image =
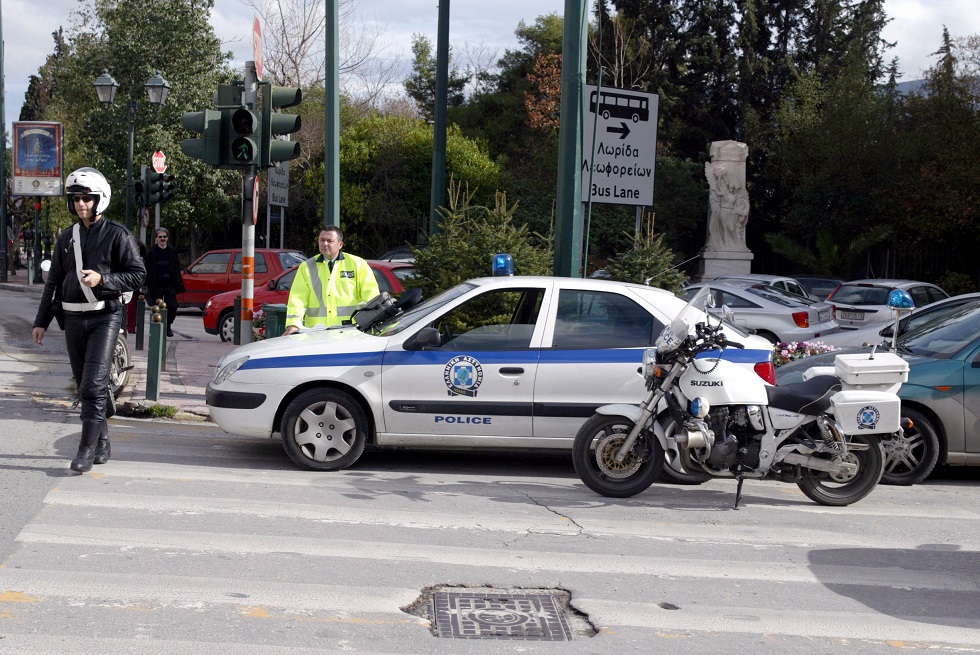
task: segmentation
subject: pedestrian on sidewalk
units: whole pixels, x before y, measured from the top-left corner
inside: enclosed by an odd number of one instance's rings
[[[146,285],[149,290],[151,302],[155,304],[158,299],[162,299],[166,305],[167,315],[167,337],[174,337],[172,328],[178,310],[177,294],[185,292],[179,259],[175,248],[169,247],[169,231],[163,227],[158,227],[155,232],[155,244],[149,248],[145,258],[146,270]]]
[[[342,325],[351,321],[351,316],[360,303],[366,303],[379,294],[379,288],[373,271],[364,259],[341,251],[344,244],[342,230],[336,226],[328,226],[321,229],[318,236],[318,247],[320,254],[299,265],[290,292],[287,305],[285,335],[291,334],[303,327]]]
[[[70,468],[81,473],[91,470],[93,464],[103,464],[111,457],[106,418],[107,407],[111,407],[109,376],[112,358],[122,322],[123,294],[141,288],[145,277],[145,269],[133,234],[121,225],[102,217],[111,199],[111,186],[98,170],[86,167],[72,172],[66,179],[67,209],[79,219],[72,229],[64,230],[58,237],[32,332],[33,342],[43,346],[43,337],[57,311],[56,302],[64,314],[64,330],[71,367],[78,391],[82,429],[78,452]]]

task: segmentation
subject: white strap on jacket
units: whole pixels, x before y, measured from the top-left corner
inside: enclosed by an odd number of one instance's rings
[[[65,310],[78,312],[85,311],[95,311],[103,309],[105,305],[105,301],[97,301],[91,288],[85,285],[82,280],[82,256],[80,242],[80,228],[79,223],[75,223],[72,234],[76,268],[76,274],[83,292],[88,302],[84,303],[75,303],[62,301],[62,305]]]

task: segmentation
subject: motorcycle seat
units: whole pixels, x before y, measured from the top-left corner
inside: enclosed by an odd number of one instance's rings
[[[825,412],[831,405],[831,397],[842,388],[840,380],[836,376],[828,375],[814,377],[806,381],[778,386],[766,386],[770,406],[800,414],[815,415]]]

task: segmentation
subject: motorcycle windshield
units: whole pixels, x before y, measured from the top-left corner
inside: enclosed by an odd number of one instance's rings
[[[695,333],[695,325],[700,321],[704,320],[706,309],[709,305],[711,298],[711,292],[709,287],[705,286],[700,289],[688,302],[680,312],[667,327],[663,330],[656,343],[657,348],[664,352],[669,352],[676,348],[686,337]]]

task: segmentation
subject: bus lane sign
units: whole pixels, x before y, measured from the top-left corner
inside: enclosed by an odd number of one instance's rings
[[[604,86],[600,92],[596,86],[586,85],[585,92],[583,162],[582,167],[582,200],[598,203],[652,206],[653,202],[659,95]]]

